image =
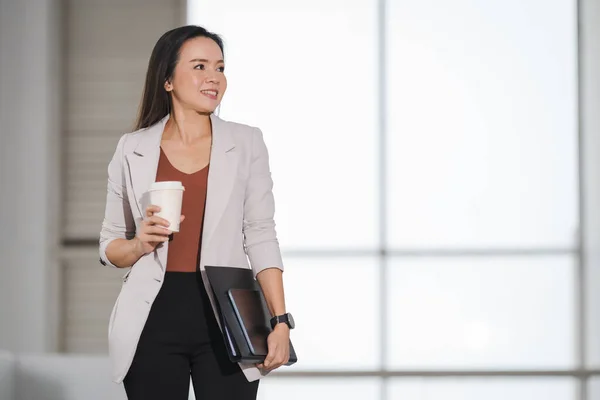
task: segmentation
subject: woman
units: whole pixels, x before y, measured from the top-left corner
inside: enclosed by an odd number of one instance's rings
[[[190,377],[198,400],[256,399],[259,377],[288,362],[289,355],[289,330],[294,327],[290,315],[286,313],[282,277],[283,265],[275,231],[272,186],[267,150],[259,129],[222,120],[213,114],[227,88],[222,39],[217,35],[197,26],[186,26],[166,32],[156,43],[150,59],[136,131],[122,136],[108,168],[107,204],[100,240],[100,256],[103,264],[121,268],[132,267],[126,274],[109,322],[109,346],[115,382],[123,381],[128,399],[188,399]],[[251,267],[265,295],[275,326],[268,339],[269,354],[263,365],[236,364],[229,361],[214,311],[215,303],[206,285],[204,265]],[[145,194],[154,181],[181,181],[185,187],[180,230],[174,233],[169,230],[168,222],[156,215],[160,207],[145,204]]]

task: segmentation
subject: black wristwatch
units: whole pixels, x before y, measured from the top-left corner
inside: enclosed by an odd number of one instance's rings
[[[277,324],[282,323],[286,323],[290,329],[294,329],[295,327],[295,323],[291,313],[287,313],[285,314],[273,317],[270,321],[272,329],[274,329]]]

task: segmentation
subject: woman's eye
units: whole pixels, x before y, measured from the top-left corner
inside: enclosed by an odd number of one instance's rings
[[[225,67],[223,66],[221,67],[220,67],[216,70],[219,72],[223,73],[225,69]]]
[[[194,69],[204,70],[205,68],[204,64],[199,64],[195,66]]]

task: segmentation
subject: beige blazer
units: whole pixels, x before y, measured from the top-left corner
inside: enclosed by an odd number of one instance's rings
[[[251,268],[255,275],[265,268],[276,267],[284,270],[276,233],[274,219],[274,203],[268,153],[260,129],[222,120],[212,114],[213,135],[200,262],[198,267],[206,279],[205,265],[242,267]],[[144,215],[146,193],[156,177],[163,129],[169,117],[167,116],[151,127],[121,136],[108,169],[107,202],[100,238],[99,254],[102,264],[114,266],[106,256],[106,248],[111,241],[118,238],[132,238]],[[168,242],[162,244],[152,253],[145,255],[126,272],[121,289],[112,311],[109,322],[109,353],[112,365],[114,381],[120,384],[128,372],[151,307],[161,287],[166,269],[168,246]],[[239,364],[249,382],[261,378],[262,373],[255,365]],[[211,291],[207,290],[214,310],[215,302]]]

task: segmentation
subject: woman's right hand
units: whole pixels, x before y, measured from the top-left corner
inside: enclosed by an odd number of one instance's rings
[[[169,223],[168,221],[154,214],[160,212],[160,207],[155,205],[149,205],[146,209],[146,217],[142,222],[136,235],[136,247],[140,256],[150,253],[155,250],[160,243],[168,241],[172,231],[168,229]],[[184,217],[182,214],[181,221],[183,221]]]

